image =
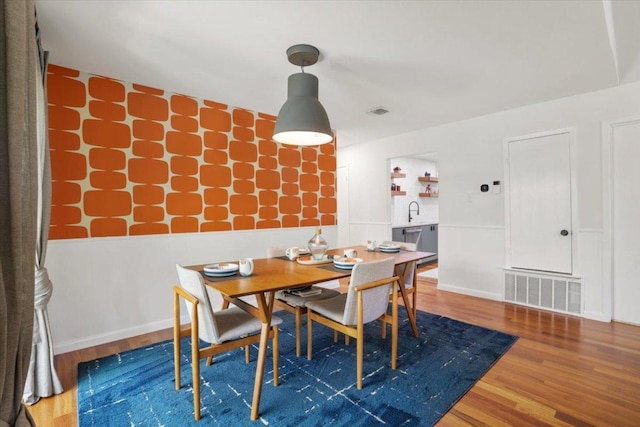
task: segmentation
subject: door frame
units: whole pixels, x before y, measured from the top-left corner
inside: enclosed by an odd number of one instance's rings
[[[605,321],[611,321],[613,317],[613,209],[613,178],[612,174],[613,170],[613,133],[615,128],[627,125],[640,123],[640,116],[632,116],[624,118],[602,121],[602,204],[603,222],[602,287],[602,308]]]
[[[570,153],[569,160],[570,173],[571,245],[571,274],[557,273],[552,274],[569,277],[574,277],[579,274],[578,269],[578,223],[577,186],[576,131],[576,127],[568,127],[518,136],[505,138],[503,142],[504,191],[505,244],[505,268],[511,269],[511,231],[510,208],[510,172],[509,143],[524,140],[564,134],[568,134],[569,138],[569,149]]]

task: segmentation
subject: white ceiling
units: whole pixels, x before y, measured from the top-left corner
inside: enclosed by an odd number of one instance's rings
[[[640,1],[242,1],[133,1],[35,0],[45,49],[50,51],[50,63],[275,115],[285,100],[287,76],[300,70],[288,62],[285,49],[300,42],[315,45],[321,52],[320,62],[305,69],[320,79],[320,100],[326,109],[342,146],[370,141],[400,133],[640,80]],[[366,116],[365,111],[381,105],[391,112],[381,117]]]

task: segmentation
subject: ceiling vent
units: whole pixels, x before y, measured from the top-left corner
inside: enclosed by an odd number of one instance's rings
[[[373,116],[381,116],[390,112],[389,111],[383,107],[377,107],[366,111],[367,116],[368,115]]]

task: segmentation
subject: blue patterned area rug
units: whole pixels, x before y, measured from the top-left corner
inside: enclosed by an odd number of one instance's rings
[[[518,337],[419,311],[417,321],[420,334],[418,338],[413,337],[404,309],[399,309],[401,324],[399,330],[397,371],[390,368],[390,332],[385,340],[380,339],[380,322],[370,323],[365,329],[365,345],[363,390],[357,390],[355,382],[355,341],[345,347],[342,337],[337,344],[333,344],[333,331],[319,324],[314,324],[314,360],[295,356],[295,333],[293,316],[285,311],[277,314],[282,317],[280,348],[280,386],[273,387],[271,350],[267,361],[258,421],[249,421],[257,347],[252,348],[253,363],[244,364],[244,351],[237,350],[216,357],[209,368],[201,361],[202,387],[202,417],[200,422],[194,421],[193,414],[189,341],[184,337],[182,345],[182,388],[177,392],[174,387],[172,340],[78,364],[78,426],[253,426],[260,425],[283,426],[372,426],[376,425],[405,426],[428,426],[434,424],[465,394],[516,341]]]

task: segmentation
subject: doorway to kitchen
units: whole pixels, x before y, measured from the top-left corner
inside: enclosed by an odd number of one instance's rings
[[[416,243],[419,251],[434,253],[434,255],[423,260],[421,264],[436,261],[438,257],[439,188],[438,154],[433,152],[393,158],[388,159],[389,183],[389,216],[391,220],[392,234],[392,240],[397,241]]]

